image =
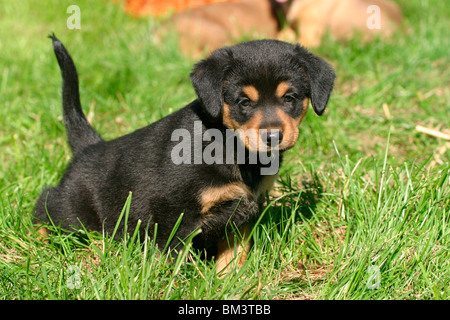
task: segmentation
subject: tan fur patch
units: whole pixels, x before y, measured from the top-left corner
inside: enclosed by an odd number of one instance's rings
[[[276,94],[279,98],[283,97],[290,88],[289,82],[283,81],[279,83],[276,89]]]
[[[247,149],[252,150],[258,150],[258,147],[262,145],[261,141],[260,143],[259,130],[260,124],[263,117],[262,112],[258,111],[253,115],[254,116],[241,127],[238,122],[231,118],[230,113],[230,105],[224,102],[223,111],[223,122],[226,127],[230,129],[237,130],[238,137],[245,145]]]
[[[243,91],[247,96],[250,99],[254,102],[257,102],[259,98],[259,93],[257,89],[253,86],[252,85],[248,85],[243,87]]]
[[[222,240],[218,242],[218,251],[216,259],[217,265],[216,269],[217,273],[221,273],[222,277],[226,272],[228,272],[235,266],[242,266],[246,260],[249,251],[251,247],[250,239],[251,227],[250,225],[245,225],[239,230],[240,236],[239,234],[235,248],[234,245],[235,236],[231,236],[227,239]]]
[[[202,209],[201,210],[201,214],[207,213],[212,207],[225,201],[236,199],[243,197],[255,198],[249,187],[242,182],[234,182],[218,187],[208,187],[204,189],[201,193],[199,198]]]
[[[255,151],[259,149],[263,145],[260,140],[259,131],[261,121],[263,118],[261,111],[257,111],[250,120],[241,127],[243,132],[239,134],[242,142],[244,142],[247,149]]]
[[[306,98],[302,101],[303,107],[303,108],[302,112],[300,116],[299,124],[301,123],[306,115],[308,108],[309,104],[309,100],[310,99]]]
[[[229,105],[226,103],[224,103],[223,110],[223,122],[224,124],[227,128],[235,130],[239,128],[239,124],[233,119],[231,118],[230,113],[230,105]]]
[[[303,108],[302,112],[299,117],[293,118],[286,113],[280,109],[276,110],[277,115],[279,116],[283,124],[284,131],[283,132],[283,140],[279,146],[280,150],[290,148],[294,146],[298,138],[299,134],[299,125],[306,115],[309,101],[306,97],[303,101]]]
[[[43,237],[47,237],[49,234],[49,233],[48,229],[44,227],[40,227],[37,231],[38,234]]]
[[[48,237],[50,233],[48,229],[44,227],[35,227],[36,229],[36,238],[46,244],[48,244]],[[31,232],[28,232],[29,237],[31,234]]]

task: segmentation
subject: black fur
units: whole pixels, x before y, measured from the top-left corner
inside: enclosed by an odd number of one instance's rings
[[[172,133],[177,129],[184,129],[194,137],[194,121],[200,121],[202,130],[217,129],[224,134],[227,128],[223,122],[223,108],[224,102],[231,107],[230,116],[239,124],[246,124],[258,109],[264,116],[264,126],[269,128],[276,107],[295,119],[303,110],[302,99],[311,97],[313,109],[319,115],[323,113],[333,86],[334,72],[328,64],[309,53],[302,47],[273,40],[252,41],[217,50],[208,58],[200,62],[194,67],[191,77],[198,99],[176,112],[146,127],[111,141],[104,141],[87,122],[81,108],[78,89],[78,78],[72,59],[62,44],[55,36],[51,36],[55,53],[62,72],[64,121],[67,129],[69,143],[73,151],[73,159],[57,187],[51,187],[43,192],[34,210],[35,223],[49,223],[49,216],[54,223],[68,229],[80,227],[80,223],[89,230],[112,232],[128,195],[132,192],[131,210],[128,222],[129,230],[133,230],[140,219],[142,236],[146,226],[153,237],[154,223],[158,224],[156,242],[164,247],[180,214],[185,213],[175,238],[170,245],[174,246],[198,228],[202,230],[196,241],[200,246],[206,246],[222,239],[228,226],[242,227],[259,216],[258,199],[247,197],[238,197],[214,204],[208,211],[207,218],[200,213],[202,206],[199,200],[202,190],[208,187],[219,187],[232,182],[242,183],[256,194],[264,178],[260,173],[262,163],[200,164],[189,164],[174,164],[171,160],[171,152],[180,141],[172,141]],[[242,94],[241,87],[252,84],[260,94],[260,98],[254,110],[242,107]],[[289,81],[292,87],[288,94],[295,98],[283,99],[274,97],[275,88],[280,81]],[[203,151],[208,142],[202,142]],[[279,120],[273,122],[280,126]]]
[[[102,141],[101,137],[98,134],[89,124],[86,119],[82,110],[79,95],[79,91],[78,78],[75,65],[62,43],[53,35],[48,36],[53,40],[54,50],[61,70],[63,82],[62,94],[63,110],[63,117],[66,128],[70,146],[74,154],[83,149],[87,146]]]

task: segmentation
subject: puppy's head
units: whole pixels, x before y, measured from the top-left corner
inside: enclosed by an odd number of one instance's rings
[[[278,150],[282,151],[293,147],[299,135],[298,126],[305,116],[310,99],[315,113],[322,116],[334,84],[335,74],[332,68],[323,60],[315,56],[302,47],[275,40],[258,40],[243,43],[214,51],[211,56],[197,64],[191,74],[192,83],[206,113],[212,121],[220,121],[226,127],[237,131],[239,137],[248,149],[252,151]]]

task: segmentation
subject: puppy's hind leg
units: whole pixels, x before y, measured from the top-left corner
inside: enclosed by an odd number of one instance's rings
[[[60,193],[58,187],[52,187],[43,191],[33,211],[33,224],[39,225],[40,224],[45,224],[58,226],[64,224],[63,222],[67,219],[69,208],[64,209],[64,207],[61,202],[62,195]]]
[[[53,196],[50,196],[56,192],[56,188],[50,188],[43,191],[33,211],[33,223],[38,234],[42,237],[46,237],[49,233],[48,229],[42,226],[42,224],[52,224],[49,217],[49,207],[53,208],[52,202]]]
[[[38,224],[46,224],[53,225],[56,227],[61,227],[66,230],[76,230],[84,228],[89,230],[102,231],[102,224],[99,218],[95,213],[91,205],[92,198],[91,200],[88,195],[78,192],[66,192],[67,186],[63,185],[59,185],[58,187],[53,187],[45,190],[38,201],[33,213],[33,223]]]

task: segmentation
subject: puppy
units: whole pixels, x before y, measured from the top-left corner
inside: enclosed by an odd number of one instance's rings
[[[276,38],[278,33],[282,26],[282,20],[286,15],[291,0],[239,0],[231,2],[215,3],[186,9],[177,13],[171,17],[163,29],[160,38],[166,32],[175,31],[178,36],[180,50],[185,54],[193,58],[203,57],[205,52],[217,49],[225,45],[229,45],[244,37],[248,39],[269,38]]]
[[[198,98],[180,110],[148,126],[114,140],[106,141],[89,125],[81,108],[77,73],[72,59],[60,41],[52,34],[54,50],[61,70],[63,82],[62,91],[63,117],[73,158],[58,186],[49,188],[42,193],[34,210],[34,222],[39,223],[52,223],[66,229],[79,229],[83,226],[87,229],[112,233],[128,195],[133,192],[127,226],[131,231],[141,222],[140,236],[144,237],[146,230],[160,247],[180,248],[180,244],[194,232],[200,233],[194,238],[194,244],[199,250],[215,244],[218,271],[225,269],[233,259],[242,264],[248,251],[251,224],[259,215],[259,207],[275,179],[278,168],[269,170],[272,163],[280,163],[284,152],[294,146],[299,134],[298,126],[306,115],[309,99],[315,112],[320,115],[324,112],[336,77],[333,69],[324,61],[308,52],[303,47],[275,40],[260,40],[243,43],[217,50],[209,57],[195,65],[190,76]],[[181,221],[174,238],[169,237],[182,213]],[[235,250],[233,244],[238,237],[241,241]]]
[[[337,40],[349,40],[356,32],[360,32],[364,41],[368,41],[376,35],[386,37],[390,37],[400,25],[402,20],[402,14],[398,5],[387,0],[294,0],[287,15],[288,22],[297,27],[299,35],[298,41],[308,47],[312,47],[319,46],[323,37],[328,30],[333,37]],[[367,21],[373,13],[370,9],[375,7],[378,8],[380,16],[380,25],[373,28],[369,28],[371,21]]]

